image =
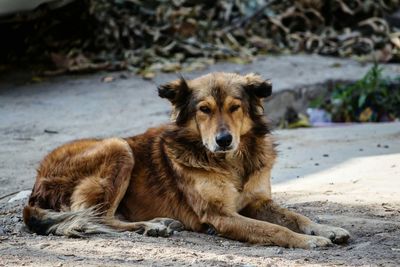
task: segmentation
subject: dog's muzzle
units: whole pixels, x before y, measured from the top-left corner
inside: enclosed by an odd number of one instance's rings
[[[219,133],[218,133],[215,139],[216,142],[218,146],[218,151],[226,151],[231,149],[232,147],[232,142],[233,138],[229,131],[223,131]]]

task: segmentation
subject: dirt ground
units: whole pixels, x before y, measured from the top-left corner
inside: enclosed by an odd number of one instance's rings
[[[338,225],[347,229],[351,232],[352,238],[348,245],[331,247],[317,250],[289,249],[251,245],[229,240],[219,237],[189,232],[180,232],[169,238],[161,238],[145,237],[132,233],[123,233],[118,237],[97,236],[87,239],[75,239],[53,236],[39,236],[22,231],[21,214],[23,200],[12,204],[2,205],[0,218],[3,233],[0,237],[0,266],[133,266],[137,265],[158,266],[311,266],[398,266],[400,262],[400,214],[398,208],[392,204],[360,205],[346,205],[323,201],[304,202],[290,205],[290,208],[307,215],[320,222]],[[292,196],[286,194],[284,197],[276,195],[280,202]]]
[[[273,189],[276,201],[317,221],[345,228],[351,233],[350,244],[315,250],[289,249],[251,245],[225,239],[220,237],[189,232],[180,232],[169,238],[144,237],[134,233],[123,233],[117,236],[97,236],[87,239],[75,239],[53,236],[39,236],[24,231],[20,212],[27,198],[8,202],[20,190],[30,190],[34,181],[35,169],[39,161],[49,150],[66,141],[83,137],[126,136],[138,133],[149,127],[167,121],[169,105],[155,95],[155,82],[144,81],[136,77],[124,77],[118,73],[114,73],[115,81],[106,84],[100,80],[108,73],[77,77],[63,77],[35,83],[18,80],[3,79],[0,83],[0,266],[205,266],[400,266],[400,123],[283,131],[276,131],[275,135],[279,144],[279,160],[273,172]],[[247,66],[240,67],[240,72],[256,70],[267,78],[271,61],[266,60]],[[273,72],[280,77],[281,89],[288,85],[296,87],[291,78],[285,77],[286,65],[281,68],[277,65]],[[215,65],[210,70],[222,69],[236,70],[237,66]],[[324,68],[327,78],[332,71],[328,62]],[[300,86],[310,76],[298,76]],[[160,80],[170,80],[175,75],[161,75]],[[400,72],[399,66],[391,66],[392,71]],[[350,72],[347,66],[342,72]]]

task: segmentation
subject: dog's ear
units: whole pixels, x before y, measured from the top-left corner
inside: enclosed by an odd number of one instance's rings
[[[169,100],[173,105],[175,105],[179,102],[190,93],[187,83],[183,77],[181,77],[181,78],[165,84],[158,86],[158,94],[161,98],[165,98]]]
[[[169,100],[173,105],[173,109],[171,115],[171,119],[177,123],[177,125],[183,125],[188,119],[190,115],[190,111],[189,107],[190,101],[191,91],[187,83],[183,77],[171,82],[158,86],[158,93],[161,98],[165,98]]]
[[[271,80],[267,79],[267,80],[262,79],[262,77],[253,73],[252,73],[245,75],[246,82],[245,83],[244,88],[246,92],[259,98],[265,98],[271,95],[272,93],[272,84]]]

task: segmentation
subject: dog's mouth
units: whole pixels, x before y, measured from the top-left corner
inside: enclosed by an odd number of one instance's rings
[[[234,146],[233,145],[229,145],[231,146],[223,147],[217,146],[214,152],[217,153],[225,153],[230,152],[234,150]]]
[[[232,152],[236,150],[238,145],[232,144],[228,146],[219,146],[216,144],[211,144],[211,145],[207,143],[203,142],[203,144],[207,150],[208,150],[213,153],[220,154]]]

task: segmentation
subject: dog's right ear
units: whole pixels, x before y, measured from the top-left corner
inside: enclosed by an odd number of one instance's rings
[[[188,95],[190,92],[187,83],[183,77],[181,77],[181,78],[171,82],[158,86],[158,94],[161,98],[165,98],[169,100],[173,105],[175,105]]]
[[[252,73],[245,75],[245,76],[247,82],[244,87],[246,91],[250,94],[255,96],[259,98],[265,98],[271,96],[272,92],[272,84],[271,80],[267,79],[267,80],[262,79],[262,77],[256,74]]]

